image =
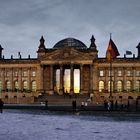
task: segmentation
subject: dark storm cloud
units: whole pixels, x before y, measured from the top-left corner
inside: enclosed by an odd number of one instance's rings
[[[0,0],[0,42],[5,49],[4,54],[8,56],[13,53],[16,57],[18,50],[25,56],[27,55],[27,49],[31,56],[35,56],[39,42],[40,36],[44,35],[46,42],[46,47],[51,47],[60,40],[67,37],[74,37],[79,39],[89,46],[90,42],[90,38],[93,33],[95,35],[96,41],[99,51],[99,56],[104,56],[108,44],[109,36],[110,31],[114,41],[118,47],[122,56],[125,52],[125,50],[130,50],[136,52],[135,46],[140,42],[139,33],[140,35],[140,18],[140,1],[136,0],[101,0],[22,0]]]

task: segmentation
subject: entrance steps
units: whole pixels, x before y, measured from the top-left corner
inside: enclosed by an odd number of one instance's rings
[[[41,103],[41,102],[45,102],[45,100],[48,100],[48,105],[72,105],[72,101],[75,100],[76,100],[77,105],[81,105],[81,102],[88,102],[86,101],[90,98],[89,97],[88,95],[71,95],[73,96],[65,95],[43,95],[45,96],[41,96],[37,98],[36,102]]]

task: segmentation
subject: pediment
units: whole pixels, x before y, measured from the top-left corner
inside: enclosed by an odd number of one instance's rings
[[[56,61],[59,60],[57,61],[64,60],[89,60],[93,59],[93,55],[92,58],[89,54],[89,53],[83,51],[83,52],[80,51],[76,49],[70,48],[72,49],[58,49],[52,52],[48,53],[46,53],[46,54],[43,58],[43,60],[52,60]]]

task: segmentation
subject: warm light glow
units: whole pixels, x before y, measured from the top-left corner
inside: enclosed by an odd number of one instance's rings
[[[59,94],[60,86],[60,69],[59,69],[57,70],[56,71],[56,87],[55,88],[57,89],[55,89]]]
[[[64,92],[66,93],[70,93],[70,69],[65,69],[64,76]]]
[[[64,73],[63,82],[64,82],[63,85],[64,85],[63,89],[65,93],[70,93],[70,76],[71,78],[70,73],[70,69],[65,69]],[[74,93],[79,93],[80,89],[80,70],[78,69],[74,69]],[[56,90],[59,94],[60,86],[60,69],[56,70],[56,83],[55,92]]]
[[[74,72],[74,93],[79,93],[80,89],[80,73],[79,69],[75,69]]]

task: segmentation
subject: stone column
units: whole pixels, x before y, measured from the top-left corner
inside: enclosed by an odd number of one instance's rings
[[[93,82],[93,92],[95,93],[99,92],[99,72],[96,65],[93,65],[93,79],[94,77]],[[98,75],[97,76],[97,74],[98,74]]]
[[[32,87],[30,86],[32,86],[31,79],[31,68],[29,68],[28,71],[28,90],[31,91],[32,91]]]
[[[3,67],[2,72],[2,90],[6,90],[5,83],[5,69]]]
[[[117,89],[117,79],[116,81],[117,75],[117,69],[114,69],[114,90],[116,93]]]
[[[105,92],[108,92],[108,81],[110,80],[108,74],[109,70],[108,72],[108,68],[106,68],[104,69],[105,81],[104,86]]]
[[[14,91],[14,85],[13,74],[14,76],[13,71],[14,73],[13,68],[11,68],[10,72],[11,70],[10,75],[10,80],[11,86],[10,84],[11,90],[12,91]]]
[[[59,92],[62,96],[63,92],[63,65],[60,65],[60,92]]]
[[[81,63],[80,68],[80,94],[83,94],[83,65]]]
[[[18,82],[19,90],[21,91],[23,89],[22,84],[22,68],[19,68],[18,75]]]
[[[93,65],[91,63],[90,68],[90,88],[89,92],[90,94],[93,93]]]
[[[50,83],[50,94],[53,94],[54,86],[54,78],[53,69],[53,65],[50,65],[50,80],[51,78]]]
[[[72,64],[70,67],[70,94],[73,94],[74,92],[74,68]]]
[[[133,85],[132,90],[135,91],[136,91],[136,70],[137,69],[133,68],[133,76],[132,87]]]
[[[44,93],[44,66],[42,64],[40,67],[40,91],[43,95]]]
[[[126,68],[123,68],[123,92],[125,90],[126,92],[126,75],[127,71]]]

